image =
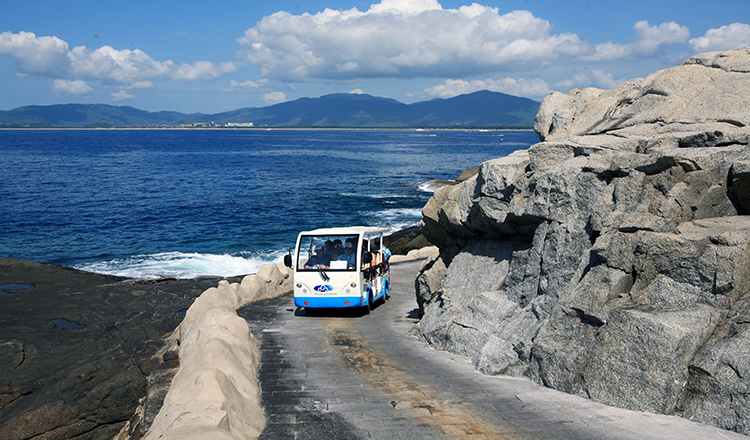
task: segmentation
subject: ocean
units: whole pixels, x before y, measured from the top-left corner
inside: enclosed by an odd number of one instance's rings
[[[422,208],[434,189],[428,184],[432,179],[454,180],[464,169],[527,147],[539,141],[534,131],[393,130],[255,129],[190,130],[168,129],[14,130],[0,130],[0,165],[3,175],[0,184],[0,256],[71,267],[93,272],[132,278],[232,276],[253,273],[266,263],[279,261],[293,244],[299,231],[325,227],[361,225],[386,227],[394,231],[419,224]]]

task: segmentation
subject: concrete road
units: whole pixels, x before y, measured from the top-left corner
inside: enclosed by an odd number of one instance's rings
[[[581,398],[541,387],[525,379],[483,375],[475,371],[467,358],[432,349],[408,332],[417,321],[414,280],[421,261],[392,265],[392,297],[368,314],[350,311],[336,311],[309,316],[303,309],[295,308],[291,295],[252,304],[237,311],[250,323],[251,330],[261,343],[262,358],[259,373],[267,425],[261,439],[638,439],[745,439],[749,437],[687,421],[678,417],[634,412],[606,406]]]

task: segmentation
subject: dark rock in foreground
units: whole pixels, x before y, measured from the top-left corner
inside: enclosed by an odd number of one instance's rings
[[[141,281],[121,280],[54,266],[0,258],[0,285],[17,289],[3,290],[0,300],[0,434],[2,439],[111,439],[133,415],[140,399],[146,396],[147,378],[154,371],[174,367],[175,360],[154,356],[162,346],[164,336],[172,332],[183,319],[185,311],[197,296],[217,283],[216,279],[199,281],[186,280]]]
[[[417,281],[417,300],[424,314],[419,326],[422,336],[434,346],[471,357],[483,373],[525,375],[549,387],[624,408],[670,414],[678,412],[691,419],[750,435],[749,386],[750,382],[750,226],[750,106],[750,49],[698,55],[679,66],[628,82],[613,91],[590,89],[551,94],[543,101],[534,127],[543,141],[524,151],[483,163],[477,176],[455,186],[438,190],[423,211],[423,235],[441,249],[441,256],[426,267]]]
[[[415,226],[401,230],[383,238],[384,244],[394,255],[406,255],[410,251],[423,248],[431,245],[427,239],[422,235],[419,227]]]

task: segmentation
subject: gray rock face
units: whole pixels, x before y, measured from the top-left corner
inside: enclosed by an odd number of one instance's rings
[[[699,55],[678,66],[627,82],[614,90],[587,89],[549,95],[542,103],[534,126],[543,141],[527,150],[483,163],[477,174],[458,185],[439,189],[423,209],[422,233],[441,250],[439,258],[424,266],[415,286],[423,317],[417,329],[433,346],[471,357],[477,369],[487,374],[526,375],[546,386],[624,408],[670,414],[678,412],[694,420],[750,435],[750,411],[746,392],[750,387],[750,220],[750,194],[750,48]]]

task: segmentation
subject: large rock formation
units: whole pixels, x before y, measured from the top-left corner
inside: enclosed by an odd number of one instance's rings
[[[417,280],[417,300],[423,315],[417,330],[435,347],[470,356],[478,370],[488,374],[526,375],[544,385],[615,406],[669,414],[678,412],[691,419],[750,435],[750,299],[750,175],[750,48],[695,56],[678,66],[630,81],[613,90],[587,89],[549,95],[542,103],[534,126],[542,142],[506,157],[482,163],[479,174],[458,185],[439,189],[423,210],[423,235],[440,249],[440,256],[426,265]]]

